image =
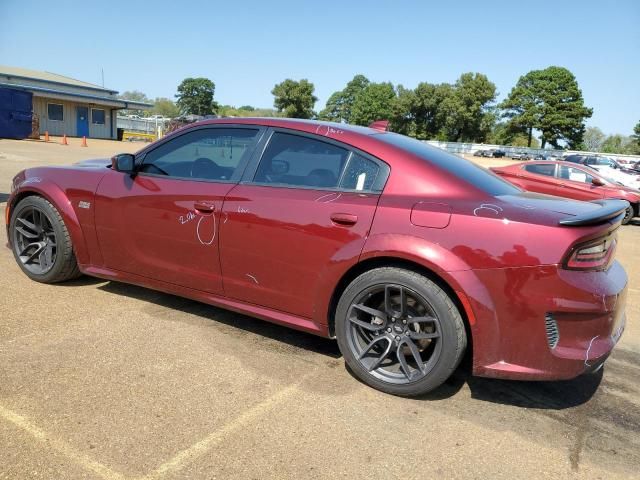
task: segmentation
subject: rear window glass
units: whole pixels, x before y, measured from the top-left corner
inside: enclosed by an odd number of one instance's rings
[[[458,156],[403,135],[391,133],[375,134],[378,139],[394,146],[401,148],[450,173],[464,180],[492,196],[516,194],[521,190],[486,169]]]

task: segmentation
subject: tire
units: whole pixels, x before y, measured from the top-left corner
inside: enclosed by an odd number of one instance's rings
[[[460,363],[467,346],[467,337],[464,323],[460,313],[450,297],[433,281],[415,272],[395,267],[384,267],[367,271],[352,281],[342,294],[336,309],[336,335],[339,347],[347,365],[356,377],[366,384],[385,393],[406,397],[420,396],[437,388],[450,377]]]
[[[621,223],[624,225],[628,224],[633,218],[635,213],[633,205],[630,205],[625,211],[625,215]]]
[[[49,201],[39,196],[29,196],[20,201],[12,211],[9,230],[14,258],[24,273],[33,280],[43,283],[58,283],[76,278],[81,275],[78,267],[69,233],[59,212]],[[39,249],[47,252],[37,256]],[[33,256],[32,260],[24,260]]]

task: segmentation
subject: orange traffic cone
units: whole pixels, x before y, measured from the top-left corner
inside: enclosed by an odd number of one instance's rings
[[[64,134],[63,137],[62,141],[62,145],[69,145],[68,143],[66,134]]]
[[[81,147],[87,147],[88,145],[87,146],[86,136],[83,136],[82,140]]]
[[[46,142],[50,142],[49,135],[48,131],[45,131],[44,141]]]

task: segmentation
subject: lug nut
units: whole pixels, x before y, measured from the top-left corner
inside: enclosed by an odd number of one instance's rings
[[[404,319],[403,318],[402,323],[406,325],[407,321],[408,320]]]
[[[387,332],[391,333],[389,332],[391,332],[391,328],[387,328]]]
[[[397,342],[398,341],[400,340],[400,336],[396,336],[395,338]]]

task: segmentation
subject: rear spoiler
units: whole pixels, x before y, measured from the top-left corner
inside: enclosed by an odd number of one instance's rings
[[[625,210],[630,206],[629,202],[622,200],[615,200],[598,200],[590,202],[591,203],[601,205],[601,208],[593,210],[574,216],[568,217],[559,221],[559,224],[565,226],[582,226],[599,224],[614,220],[617,221],[622,219],[616,217],[623,217]]]

